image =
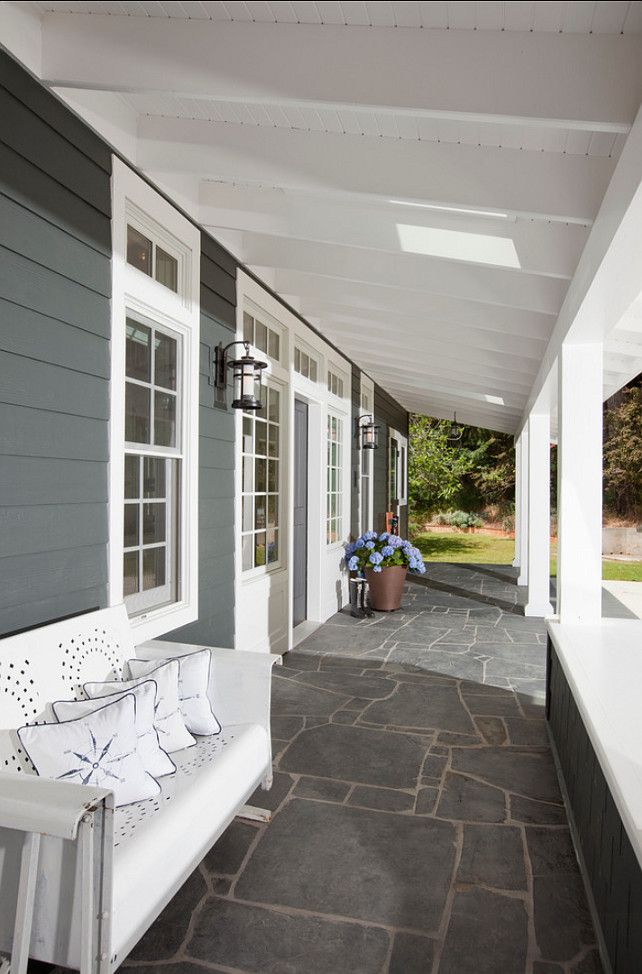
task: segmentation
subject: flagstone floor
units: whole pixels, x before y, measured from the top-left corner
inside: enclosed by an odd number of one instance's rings
[[[204,970],[244,974],[597,974],[602,970],[546,734],[543,705],[545,643],[543,625],[518,615],[516,588],[509,568],[474,566],[465,575],[454,566],[440,566],[437,579],[408,586],[402,612],[358,621],[341,612],[286,657],[284,667],[275,670],[273,686],[274,787],[253,800],[275,814],[267,826],[236,819],[126,961],[123,970],[147,974],[201,974]]]

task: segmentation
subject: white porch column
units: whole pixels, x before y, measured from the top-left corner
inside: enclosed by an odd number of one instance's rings
[[[563,344],[558,357],[559,409],[558,452],[558,550],[557,573],[557,610],[562,623],[593,623],[601,619],[602,563],[602,407],[603,367],[602,344]]]
[[[521,433],[515,442],[515,502],[514,525],[515,547],[512,567],[519,568],[521,564]]]
[[[520,572],[517,581],[517,586],[525,586],[528,582],[528,533],[529,511],[528,499],[529,479],[529,465],[528,444],[529,436],[527,423],[518,440],[520,456],[519,462],[520,468],[520,490],[518,503],[519,511],[519,540],[515,544],[519,546]]]
[[[552,615],[553,609],[550,600],[550,413],[531,413],[528,422],[528,588],[528,597],[524,615],[542,617]]]

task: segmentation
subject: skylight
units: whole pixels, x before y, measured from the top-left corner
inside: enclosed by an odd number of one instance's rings
[[[440,258],[451,259],[512,268],[521,268],[520,262],[512,238],[464,231],[405,224],[396,224],[400,245],[404,252],[419,254]]]

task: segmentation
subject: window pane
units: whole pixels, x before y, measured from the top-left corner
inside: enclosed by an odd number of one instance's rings
[[[280,357],[280,335],[271,329],[269,331],[269,343],[268,354],[274,359],[278,361]]]
[[[272,457],[278,457],[279,453],[279,429],[275,424],[269,423],[268,450],[268,454]]]
[[[254,320],[252,316],[245,312],[243,316],[243,339],[252,344],[254,343]]]
[[[253,526],[253,495],[245,495],[242,499],[242,530],[245,531],[252,530]]]
[[[252,534],[242,537],[242,570],[248,570],[254,567],[253,547],[254,543],[254,536]]]
[[[242,451],[245,453],[253,453],[253,425],[251,417],[244,416],[243,421],[243,432]]]
[[[167,393],[155,392],[154,441],[156,445],[174,447],[176,444],[176,396]]]
[[[157,331],[155,337],[155,384],[169,389],[176,390],[177,366],[177,340]]]
[[[262,566],[266,564],[266,536],[265,532],[260,532],[255,535],[255,566]]]
[[[178,260],[166,252],[157,245],[156,250],[155,273],[156,280],[174,292],[178,291]]]
[[[257,495],[255,498],[255,528],[258,530],[263,530],[266,526],[266,503],[267,499],[265,495]]]
[[[317,365],[316,360],[310,358],[310,378],[313,382],[317,382]]]
[[[279,491],[278,476],[278,470],[279,466],[278,461],[274,460],[269,461],[268,484],[267,488],[269,493],[275,493]]]
[[[253,489],[253,468],[254,462],[251,457],[244,457],[242,463],[243,470],[242,473],[242,488],[243,492],[250,493]]]
[[[165,556],[166,550],[164,546],[161,547],[146,549],[143,552],[143,591],[165,585],[166,580],[165,563]]]
[[[267,422],[260,420],[256,420],[256,453],[260,455],[267,455]]]
[[[278,496],[274,495],[270,495],[268,498],[268,511],[267,526],[270,528],[278,526]]]
[[[267,532],[267,559],[269,564],[277,562],[279,557],[278,546],[278,531],[272,530]]]
[[[300,362],[301,354],[299,348],[295,348],[294,357],[294,367],[295,371],[300,372],[301,366],[301,360]]]
[[[138,568],[139,562],[139,556],[137,551],[135,552],[129,552],[124,554],[123,569],[123,590],[124,596],[132,595],[138,592],[139,586]]]
[[[267,352],[267,326],[258,320],[255,320],[255,344],[258,349],[263,352]]]
[[[255,459],[255,491],[258,493],[262,493],[266,491],[266,471],[267,461],[264,459]]]
[[[309,358],[307,354],[301,352],[301,373],[306,379],[309,375]]]
[[[146,382],[151,381],[151,329],[128,317],[126,324],[126,376]]]
[[[139,504],[126,504],[124,510],[124,548],[136,547],[139,543]]]
[[[125,498],[138,498],[140,494],[139,478],[140,474],[140,461],[138,456],[125,455],[125,490],[124,494]]]
[[[127,262],[151,277],[152,271],[152,242],[141,233],[128,224],[127,231]]]
[[[162,502],[158,503],[143,504],[143,545],[151,544],[165,541],[166,537],[166,505]]]
[[[166,495],[166,468],[167,462],[164,458],[146,457],[143,462],[143,496],[147,498],[164,498]]]
[[[278,423],[279,421],[279,413],[280,395],[279,391],[271,388],[269,390],[269,400],[268,417],[270,421]]]
[[[131,442],[150,443],[150,389],[127,382],[125,396],[125,440]]]

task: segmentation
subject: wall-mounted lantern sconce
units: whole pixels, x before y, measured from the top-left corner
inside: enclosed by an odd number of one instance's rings
[[[379,426],[375,424],[373,414],[368,414],[359,417],[357,420],[357,433],[360,448],[373,450],[379,448]]]
[[[457,423],[456,417],[456,413],[455,411],[453,421],[451,425],[449,433],[447,437],[448,441],[456,441],[462,438],[463,430],[463,426]]]
[[[248,342],[235,341],[224,347],[221,342],[216,348],[215,363],[215,387],[219,390],[225,390],[227,385],[227,368],[233,369],[234,398],[231,405],[233,409],[250,410],[259,410],[263,408],[263,404],[256,394],[256,382],[261,383],[262,372],[267,367],[267,363],[255,360],[250,353],[250,346]],[[239,358],[228,360],[228,350],[237,345],[243,345],[246,353]]]

